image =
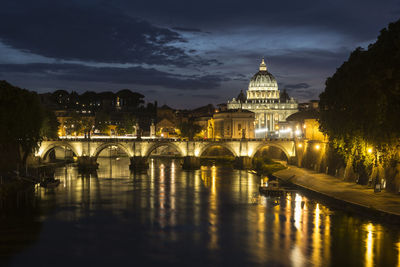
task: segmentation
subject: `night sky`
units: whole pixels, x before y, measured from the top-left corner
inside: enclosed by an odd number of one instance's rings
[[[251,1],[236,1],[204,0],[200,1],[176,0],[131,1],[115,0],[111,1],[81,0],[58,1],[54,0],[1,0],[0,5],[0,80],[4,79],[15,85],[40,92],[62,89],[79,91],[116,91],[126,88],[145,94],[147,101],[158,100],[160,105],[165,104],[178,108],[196,107],[208,103],[222,103],[238,95],[241,89],[246,90],[251,76],[257,72],[261,58],[265,57],[268,68],[278,81],[280,89],[286,88],[290,95],[301,101],[316,99],[323,89],[326,78],[332,75],[335,71],[357,46],[365,47],[376,40],[380,30],[400,17],[400,0],[346,0],[324,1],[309,0]]]

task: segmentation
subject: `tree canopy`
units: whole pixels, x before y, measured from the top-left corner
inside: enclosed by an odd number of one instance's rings
[[[118,134],[122,135],[129,134],[133,134],[135,127],[136,123],[136,119],[133,115],[129,114],[125,114],[123,117],[123,119],[120,124],[120,125],[117,126],[117,130]]]
[[[376,42],[368,46],[368,49],[358,48],[352,52],[348,60],[341,65],[333,76],[327,79],[325,91],[320,94],[320,129],[329,136],[331,143],[336,150],[344,157],[358,157],[365,166],[367,161],[372,162],[366,153],[369,146],[388,155],[390,149],[399,143],[400,137],[400,125],[399,121],[400,113],[400,19],[381,31]]]
[[[202,130],[201,126],[193,122],[193,120],[190,120],[186,122],[182,122],[178,127],[181,133],[181,137],[188,138],[189,140],[193,140],[194,136]]]
[[[42,134],[42,128],[46,115],[39,101],[37,94],[33,92],[13,86],[5,81],[0,81],[0,144],[2,153],[6,153],[8,155],[7,159],[10,164],[13,163],[25,164],[28,155],[33,152],[38,146],[43,137]]]
[[[400,125],[398,121],[400,114],[400,20],[395,23],[391,23],[388,28],[382,30],[376,42],[370,45],[367,50],[358,47],[336,72],[333,76],[327,79],[325,91],[320,96],[320,103],[321,115],[320,119],[321,129],[333,139],[345,139],[351,136],[359,136],[369,143],[376,146],[388,143],[397,143],[400,136]]]

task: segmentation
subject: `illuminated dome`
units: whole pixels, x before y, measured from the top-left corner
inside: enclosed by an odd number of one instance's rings
[[[277,82],[275,78],[272,74],[267,71],[267,67],[264,61],[264,59],[262,59],[262,61],[260,65],[259,72],[258,72],[251,78],[248,89],[251,90],[261,91],[266,90],[278,90],[278,86]]]

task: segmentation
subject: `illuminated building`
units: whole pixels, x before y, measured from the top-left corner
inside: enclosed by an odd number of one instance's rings
[[[221,139],[228,138],[239,139],[254,138],[254,121],[255,115],[252,111],[237,109],[239,110],[234,110],[230,109],[232,110],[222,111],[214,114],[212,119],[208,120],[208,138],[212,138]]]
[[[228,109],[245,109],[255,113],[255,138],[261,138],[269,136],[277,136],[277,131],[276,127],[279,122],[285,121],[288,116],[298,111],[298,103],[294,99],[289,97],[285,90],[282,94],[278,89],[278,85],[275,78],[267,69],[267,68],[263,58],[258,71],[251,79],[245,96],[242,90],[238,97],[228,101],[227,106]]]

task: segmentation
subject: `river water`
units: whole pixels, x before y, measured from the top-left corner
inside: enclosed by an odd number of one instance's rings
[[[246,171],[234,170],[228,167],[204,166],[199,171],[182,171],[178,160],[152,159],[147,173],[133,175],[128,171],[129,158],[111,159],[99,159],[100,165],[97,177],[81,177],[74,166],[58,168],[55,175],[62,181],[56,190],[36,189],[34,207],[22,208],[12,213],[2,214],[0,224],[0,266],[162,266],[364,266],[400,266],[400,230],[398,225],[372,221],[330,206],[299,191],[291,193],[279,198],[271,198],[258,194],[259,177]]]

